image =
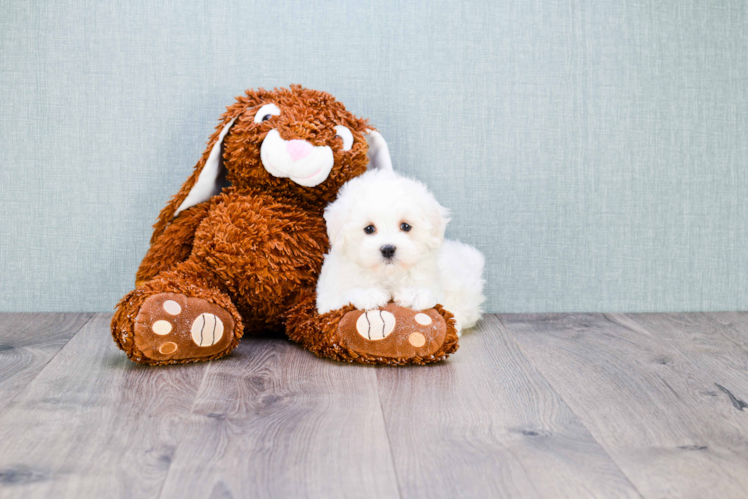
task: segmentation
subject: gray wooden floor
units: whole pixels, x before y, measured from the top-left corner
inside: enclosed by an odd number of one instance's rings
[[[108,314],[0,314],[0,497],[699,497],[747,497],[748,488],[748,313],[689,314],[489,315],[478,329],[463,336],[460,350],[444,364],[412,368],[364,367],[321,360],[281,338],[246,338],[228,359],[207,363],[157,368],[132,365],[110,340]]]

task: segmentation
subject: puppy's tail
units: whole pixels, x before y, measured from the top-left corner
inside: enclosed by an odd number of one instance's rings
[[[482,275],[485,263],[485,259],[482,253],[472,246],[452,240],[445,240],[440,251],[439,264],[444,294],[444,307],[454,314],[458,330],[469,328],[473,326],[481,319],[482,312],[482,305],[485,300],[483,289],[485,282]]]

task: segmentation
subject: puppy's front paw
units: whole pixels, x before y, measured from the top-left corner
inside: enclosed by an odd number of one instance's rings
[[[360,310],[371,310],[383,307],[390,301],[390,295],[386,290],[377,288],[368,288],[366,289],[360,289],[352,290],[347,297],[349,302],[355,307]]]
[[[423,288],[403,288],[394,294],[394,300],[397,305],[417,311],[433,308],[437,303],[436,297],[429,289]]]

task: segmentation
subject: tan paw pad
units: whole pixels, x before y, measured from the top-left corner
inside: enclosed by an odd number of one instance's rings
[[[173,342],[166,342],[159,347],[158,351],[162,354],[166,355],[174,353],[177,350],[178,346]]]
[[[414,332],[409,335],[408,340],[411,345],[415,347],[422,347],[427,342],[425,337],[422,333]]]
[[[214,314],[207,313],[203,313],[194,320],[191,329],[191,334],[193,342],[200,347],[205,347],[214,345],[219,342],[223,334],[224,328],[223,322]]]
[[[383,339],[392,333],[396,324],[396,320],[394,315],[388,311],[376,310],[372,310],[366,312],[360,316],[356,323],[356,330],[361,336],[369,340],[379,340]]]
[[[166,335],[170,333],[172,329],[172,326],[170,322],[163,320],[159,320],[154,322],[152,326],[152,330],[155,334],[160,335]]]
[[[178,302],[172,300],[168,300],[163,303],[163,309],[169,314],[175,316],[179,315],[181,313],[182,309]]]
[[[421,325],[427,326],[431,324],[432,320],[430,316],[426,314],[422,313],[419,313],[414,316],[415,321]]]

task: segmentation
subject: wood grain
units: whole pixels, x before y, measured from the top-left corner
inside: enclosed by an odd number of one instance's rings
[[[466,333],[461,340],[461,349],[445,363],[425,367],[399,368],[382,367],[377,371],[382,402],[401,492],[404,497],[639,497],[638,493],[607,454],[528,359],[511,336],[495,317],[488,316],[477,331]]]
[[[735,324],[724,320],[725,316],[721,314],[691,313],[677,313],[673,314],[614,314],[608,315],[612,320],[632,329],[640,328],[665,341],[691,361],[702,375],[713,380],[713,396],[729,401],[737,411],[731,411],[724,415],[725,421],[743,428],[748,436],[748,415],[741,414],[748,406],[748,346],[744,347],[740,341],[742,336],[748,338],[745,334],[734,328]],[[661,363],[669,363],[668,358],[662,358]]]
[[[83,326],[91,317],[92,313],[54,313],[46,314],[24,313],[0,313],[0,415],[11,403],[15,397],[47,364]]]
[[[15,403],[0,418],[0,497],[158,497],[177,445],[189,420],[189,413],[207,364],[185,365],[158,368],[138,366],[129,361],[112,341],[109,331],[110,314],[97,314],[65,346],[46,367],[17,397]]]
[[[616,462],[641,493],[648,497],[744,497],[748,492],[748,439],[746,413],[737,411],[728,398],[715,396],[714,378],[664,337],[622,320],[620,315],[582,314],[557,315],[500,315],[501,319],[531,359]]]
[[[741,347],[744,351],[748,351],[748,312],[709,312],[704,314],[722,327],[720,330],[720,334],[728,339],[734,344]]]
[[[142,367],[129,362],[110,340],[108,314],[0,314],[0,347],[0,377],[0,498],[17,497],[528,497],[719,497],[746,497],[748,485],[748,313],[703,313],[699,314],[521,315],[488,316],[478,331],[465,333],[460,350],[445,363],[423,367],[401,368],[356,366],[319,359],[282,338],[246,337],[232,356],[215,362],[165,367]]]
[[[247,337],[229,359],[211,364],[194,406],[194,417],[189,433],[177,450],[162,495],[170,497],[398,497],[397,484],[377,391],[375,369],[371,367],[345,364],[317,358],[284,339],[267,339]]]

